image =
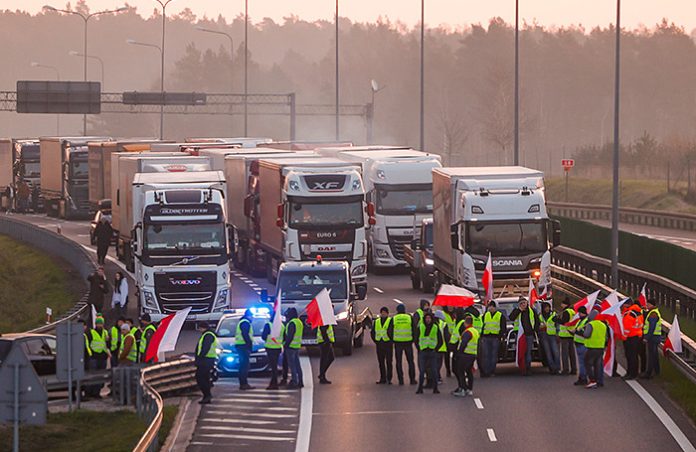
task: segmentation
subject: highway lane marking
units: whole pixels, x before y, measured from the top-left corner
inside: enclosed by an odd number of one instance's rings
[[[395,298],[392,300],[398,304],[403,304],[403,302],[399,299]]]
[[[260,399],[238,398],[227,398],[226,397],[225,402],[240,402],[256,404],[265,403],[273,403],[282,402],[282,400],[278,399]]]
[[[484,409],[483,405],[480,399],[478,398],[474,398],[474,402],[477,408],[481,410]]]
[[[311,363],[308,356],[302,356],[300,359],[301,368],[303,376],[303,381],[305,386],[301,391],[301,399],[299,425],[298,426],[295,452],[308,452],[310,443],[313,406],[313,379]]]
[[[291,437],[273,437],[267,436],[245,435],[225,434],[219,433],[214,434],[204,434],[198,435],[202,437],[215,438],[243,439],[249,440],[264,441],[292,441],[295,439]]]
[[[378,293],[383,294],[384,292],[383,290],[377,287],[375,287],[372,289]]]
[[[488,437],[491,442],[497,442],[497,438],[495,434],[494,429],[490,428],[488,428],[487,431]]]
[[[267,420],[262,420],[240,419],[229,419],[202,419],[201,422],[210,423],[241,423],[253,425],[262,425],[277,424],[277,421]]]
[[[242,427],[236,427],[235,431],[247,432],[256,433],[262,433],[283,434],[294,433],[294,430],[285,430],[262,428],[264,429],[258,428],[246,427],[240,426]],[[199,429],[208,430],[229,430],[229,427],[225,426],[203,426]]]
[[[232,398],[246,397],[253,398],[264,398],[271,399],[282,398],[286,398],[291,397],[289,389],[286,393],[266,392],[255,391],[247,392],[243,392],[232,394],[228,397],[215,398],[218,400],[229,400]]]
[[[356,415],[388,415],[401,414],[420,413],[420,411],[356,411],[354,412],[343,412],[329,413],[331,412],[323,413],[314,413],[314,416],[333,416]]]
[[[244,412],[226,411],[210,410],[205,412],[207,414],[222,415],[228,416],[232,415],[236,417],[252,417],[275,418],[280,418],[278,419],[287,418],[293,418],[297,416],[294,414],[270,413],[248,413]]]

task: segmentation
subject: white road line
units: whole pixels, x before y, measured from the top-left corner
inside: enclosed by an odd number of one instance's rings
[[[494,430],[495,429],[489,428],[487,430],[488,437],[491,442],[497,442],[497,439]]]
[[[372,289],[378,293],[383,294],[384,292],[383,290],[377,287],[375,287]]]
[[[272,403],[281,402],[281,400],[277,399],[260,399],[238,398],[227,398],[226,397],[225,402],[235,402],[239,403],[239,402],[256,404],[265,403]]]
[[[395,298],[392,300],[398,304],[403,304],[403,302],[399,299]]]
[[[239,419],[201,419],[200,422],[207,423],[241,423],[253,425],[261,425],[276,424],[276,421],[266,420],[261,420]]]
[[[242,427],[235,427],[235,431],[247,432],[256,433],[281,434],[285,434],[294,433],[294,430],[285,430],[262,428],[264,429],[256,428],[246,427],[240,426]],[[205,430],[229,430],[229,426],[201,426],[200,429]]]
[[[186,414],[189,408],[191,403],[191,399],[188,399],[183,409],[183,412],[181,416],[178,416],[179,420],[173,433],[173,439],[171,443],[172,444],[176,444],[176,440],[178,439],[183,422]]]
[[[265,436],[245,435],[223,434],[201,434],[197,436],[209,438],[222,438],[239,439],[243,439],[259,441],[292,441],[295,439],[291,437],[271,437],[264,435]]]
[[[480,399],[478,398],[474,398],[474,402],[477,408],[480,410],[484,409],[483,405]]]
[[[313,406],[313,377],[310,359],[306,356],[300,358],[301,364],[301,368],[303,375],[303,379],[305,386],[301,391],[301,396],[300,417],[298,426],[295,452],[308,452],[310,443]]]
[[[227,397],[220,397],[215,400],[230,400],[230,398],[248,397],[249,398],[264,398],[268,399],[283,398],[288,398],[293,396],[287,393],[281,393],[269,392],[251,391],[249,392],[242,392],[231,394]]]
[[[222,415],[226,416],[245,417],[252,417],[275,418],[293,418],[297,416],[294,414],[270,413],[255,413],[237,412],[225,411],[209,410],[204,414]]]
[[[696,451],[696,449],[686,436],[671,418],[653,397],[636,381],[630,380],[626,382],[646,404],[666,428],[683,451]]]

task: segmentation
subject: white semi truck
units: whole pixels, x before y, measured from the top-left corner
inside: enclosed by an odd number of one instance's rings
[[[357,166],[336,159],[320,158],[301,159],[264,159],[259,162],[259,215],[253,218],[258,235],[258,246],[265,253],[268,280],[275,282],[280,264],[285,261],[316,260],[319,255],[325,260],[345,261],[349,263],[358,298],[363,299],[367,292],[367,250],[366,225],[374,223],[374,218],[368,214],[364,188]]]
[[[547,213],[542,172],[522,167],[501,167],[439,168],[433,170],[435,288],[443,283],[454,284],[482,294],[481,278],[490,252],[495,287],[507,286],[508,290],[517,288],[519,292],[526,295],[530,276],[535,280],[540,290],[546,289],[551,295],[551,250],[560,243],[560,224],[550,219]]]
[[[318,151],[324,155],[330,155],[345,161],[360,164],[367,200],[375,206],[375,215],[376,224],[370,227],[368,234],[369,249],[368,254],[368,264],[371,270],[379,271],[381,269],[407,265],[404,256],[404,245],[409,244],[418,233],[422,220],[432,216],[432,169],[442,167],[440,155],[421,152],[406,148],[383,146],[367,146],[363,147],[328,148]]]
[[[223,173],[219,171],[184,171],[180,172],[156,172],[135,174],[132,184],[132,222],[131,243],[135,264],[135,275],[138,303],[142,314],[147,313],[157,322],[167,315],[190,306],[191,310],[187,320],[217,321],[230,305],[230,285],[229,264],[230,244],[226,213],[226,185]]]

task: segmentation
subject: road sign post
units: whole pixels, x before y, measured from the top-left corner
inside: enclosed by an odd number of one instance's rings
[[[56,359],[56,376],[59,381],[67,381],[68,385],[68,402],[69,410],[72,411],[72,394],[73,382],[81,380],[84,376],[84,343],[83,332],[78,323],[70,321],[59,324],[56,329],[57,342]],[[78,401],[79,399],[79,387],[78,389]]]
[[[568,181],[570,169],[574,167],[574,159],[562,159],[562,165],[564,169],[565,181],[565,202],[568,202]]]

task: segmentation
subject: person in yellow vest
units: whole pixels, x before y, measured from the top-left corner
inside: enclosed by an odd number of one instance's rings
[[[465,320],[468,315],[464,309],[458,306],[455,310],[455,326],[451,332],[448,346],[453,355],[452,360],[452,368],[458,383],[458,387],[464,387],[465,383],[461,379],[461,374],[457,371],[458,367],[458,354],[457,352],[461,337],[465,330]]]
[[[461,337],[457,350],[457,367],[458,379],[461,383],[458,387],[452,394],[459,397],[473,395],[473,387],[474,379],[473,368],[478,351],[478,344],[480,335],[477,329],[473,325],[473,318],[467,315],[464,320],[464,331]]]
[[[121,331],[121,327],[125,322],[125,317],[119,317],[116,322],[111,328],[109,332],[109,347],[111,354],[111,367],[114,368],[118,366],[118,357],[120,348],[123,338]]]
[[[318,376],[320,384],[331,384],[331,381],[326,378],[326,373],[335,358],[333,346],[335,340],[334,329],[332,325],[325,325],[319,327],[317,330],[317,344],[319,345],[320,353],[319,375]]]
[[[643,330],[643,341],[646,345],[647,357],[647,363],[646,372],[640,378],[650,379],[653,375],[660,375],[659,351],[658,353],[662,332],[661,315],[659,310],[653,300],[647,300],[647,315],[645,316]]]
[[[413,320],[411,315],[407,314],[403,304],[397,305],[397,314],[392,318],[395,359],[395,364],[399,385],[404,385],[404,374],[402,366],[402,356],[405,356],[408,367],[408,373],[411,385],[416,385],[414,358],[413,350],[414,336]]]
[[[587,384],[587,377],[585,365],[585,357],[586,349],[585,345],[584,328],[585,325],[588,321],[586,306],[580,306],[578,310],[579,321],[570,329],[573,334],[578,366],[578,379],[573,384],[577,386]]]
[[[437,366],[437,379],[439,384],[442,384],[441,371],[443,363],[445,362],[449,363],[450,360],[449,355],[448,345],[451,337],[449,332],[449,328],[444,310],[438,310],[434,312],[435,321],[438,327],[443,340],[441,345],[437,350],[437,357],[438,361]],[[451,376],[449,364],[446,367],[448,377]]]
[[[376,346],[376,350],[379,368],[380,377],[376,384],[391,384],[393,373],[393,357],[394,345],[393,338],[394,333],[393,320],[389,315],[389,309],[384,305],[380,310],[380,316],[374,321],[371,333],[371,337]]]
[[[108,347],[108,334],[104,326],[104,318],[98,315],[95,319],[95,328],[89,330],[87,334],[90,351],[91,351],[88,368],[90,370],[103,370],[107,368],[107,363],[110,357],[110,351]],[[101,398],[100,392],[103,384],[91,384],[84,389],[88,396],[96,398]]]
[[[417,340],[417,345],[419,352],[418,358],[419,364],[419,377],[418,388],[415,394],[422,394],[426,373],[433,389],[433,394],[439,394],[437,379],[437,351],[442,346],[443,340],[439,329],[431,312],[426,312],[418,326],[419,332]]]
[[[255,388],[247,383],[250,366],[250,358],[253,348],[253,328],[251,322],[253,315],[251,310],[247,309],[237,324],[235,335],[235,349],[239,357],[239,367],[238,374],[240,390],[250,390]]]
[[[198,322],[197,328],[201,334],[197,344],[195,357],[196,373],[196,382],[203,396],[199,403],[202,404],[209,404],[212,400],[212,392],[211,394],[212,385],[213,371],[217,361],[217,356],[218,343],[216,335],[207,322]]]
[[[551,303],[547,302],[542,302],[541,307],[541,313],[539,317],[540,322],[538,336],[540,345],[544,352],[547,366],[551,375],[555,375],[560,374],[559,349],[557,339],[556,314],[551,307]]]
[[[121,327],[122,341],[119,350],[119,366],[131,366],[137,363],[138,356],[137,343],[135,336],[135,330],[126,322]]]
[[[524,334],[526,337],[527,347],[525,355],[525,366],[523,370],[523,375],[527,376],[531,375],[531,369],[532,353],[534,338],[539,329],[539,320],[535,311],[530,307],[527,298],[520,296],[518,302],[518,306],[511,311],[509,319],[515,323],[515,328],[519,328],[521,324],[521,330],[516,332],[519,334]],[[519,321],[515,322],[516,321],[519,316]]]
[[[575,315],[575,311],[571,306],[570,299],[567,296],[561,303],[561,313],[556,317],[557,323],[557,334],[560,341],[560,355],[561,375],[575,375],[577,372],[576,355],[573,334],[570,327],[567,325]]]
[[[271,375],[271,379],[267,390],[275,390],[279,389],[278,380],[278,364],[284,338],[284,326],[281,321],[280,333],[278,338],[271,335],[272,327],[276,313],[272,311],[271,317],[264,327],[262,334],[262,338],[265,342],[266,353],[267,353]]]
[[[498,361],[500,345],[502,341],[507,333],[507,321],[506,317],[502,312],[497,310],[496,301],[492,300],[487,305],[487,309],[482,318],[483,326],[481,334],[481,355],[478,360],[482,362],[480,369],[480,377],[485,378],[494,375]]]
[[[594,389],[604,386],[604,371],[603,358],[608,336],[608,330],[607,325],[603,322],[595,319],[597,315],[597,311],[593,311],[588,317],[588,321],[584,328],[585,346],[586,350],[585,357],[585,366],[588,379],[586,386],[587,389]]]
[[[303,376],[299,358],[299,352],[302,345],[302,341],[304,326],[302,322],[298,317],[297,310],[292,307],[287,309],[285,316],[287,320],[285,332],[284,350],[287,355],[289,369],[291,374],[291,381],[287,386],[288,389],[298,389],[303,387]]]
[[[145,358],[147,349],[150,343],[152,337],[156,331],[156,327],[152,321],[150,314],[144,313],[140,318],[140,320],[142,331],[139,342],[139,362],[146,362]]]
[[[445,344],[446,350],[443,359],[445,365],[447,377],[451,377],[454,372],[453,362],[454,360],[454,354],[449,345],[452,333],[456,327],[456,318],[454,306],[444,306],[442,311],[444,316],[444,324],[447,335],[445,339]]]

